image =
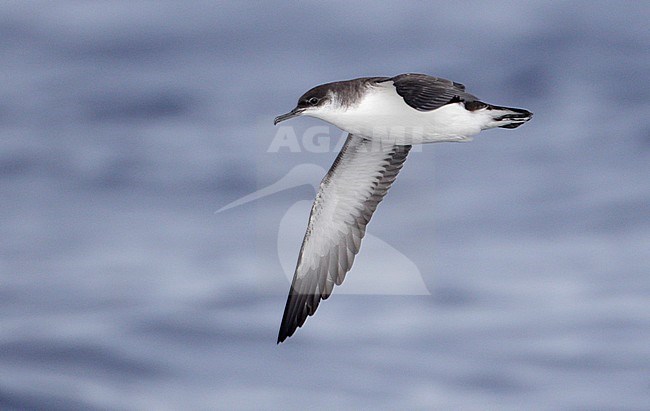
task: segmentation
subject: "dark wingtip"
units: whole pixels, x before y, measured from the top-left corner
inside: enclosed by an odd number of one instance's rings
[[[299,326],[295,325],[293,326],[289,326],[289,324],[285,324],[283,320],[283,323],[280,328],[276,344],[279,344],[285,341],[285,340],[293,335]]]
[[[286,314],[283,317],[279,332],[277,340],[277,344],[284,342],[287,338],[291,337],[300,326],[302,326],[302,323],[297,323],[295,319],[291,319],[292,317]]]
[[[287,331],[284,326],[282,326],[279,332],[276,345],[281,343],[285,341],[285,340],[291,335],[287,333]]]
[[[292,319],[293,317],[290,312],[292,305],[292,297],[295,294],[290,290],[285,307],[279,331],[278,333],[277,344],[279,344],[283,342],[294,333],[297,327],[295,324],[295,320]]]
[[[300,294],[290,291],[285,308],[278,336],[277,344],[283,342],[297,331],[297,329],[303,326],[307,318],[315,313],[315,312],[322,294]],[[308,301],[314,299],[318,298],[314,305]]]

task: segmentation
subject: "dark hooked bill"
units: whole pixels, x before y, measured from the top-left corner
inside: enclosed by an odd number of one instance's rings
[[[284,121],[299,115],[305,110],[303,109],[296,108],[291,111],[285,114],[279,116],[275,118],[274,123],[276,126],[279,122]]]

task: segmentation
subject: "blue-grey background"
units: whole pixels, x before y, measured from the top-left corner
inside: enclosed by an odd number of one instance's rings
[[[647,2],[501,2],[276,4],[272,2],[4,1],[0,6],[0,404],[3,409],[537,409],[646,409],[650,403],[650,9]],[[312,188],[304,185],[222,213],[215,210],[284,176],[293,166],[309,162],[327,168],[337,153],[266,152],[276,132],[272,118],[291,109],[302,92],[319,83],[370,75],[394,75],[404,72],[423,72],[465,83],[469,91],[491,103],[531,109],[535,119],[517,130],[493,130],[480,134],[473,143],[431,145],[413,154],[368,229],[412,260],[421,272],[432,296],[359,296],[334,293],[297,334],[279,347],[274,343],[289,286],[277,259],[277,224],[295,202],[313,198]],[[293,120],[298,138],[316,120]],[[295,238],[296,257],[302,239]]]

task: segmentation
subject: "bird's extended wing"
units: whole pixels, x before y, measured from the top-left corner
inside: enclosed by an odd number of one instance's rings
[[[306,233],[302,245],[278,336],[278,343],[283,341],[303,325],[307,317],[314,314],[321,299],[328,298],[335,284],[340,286],[351,267],[358,251],[368,223],[378,204],[383,198],[396,177],[404,162],[411,147],[394,145],[384,146],[360,136],[350,134],[331,168],[320,184],[320,189],[313,203]]]
[[[465,86],[459,83],[444,79],[421,74],[403,74],[394,77],[389,80],[393,82],[397,92],[409,106],[420,111],[431,111],[450,103],[464,101],[476,101],[477,97],[465,92]]]

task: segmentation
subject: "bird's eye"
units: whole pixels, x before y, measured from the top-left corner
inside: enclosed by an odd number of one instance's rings
[[[319,103],[319,99],[315,97],[312,97],[307,100],[307,101],[310,105],[314,106]]]

